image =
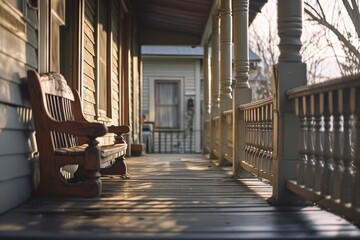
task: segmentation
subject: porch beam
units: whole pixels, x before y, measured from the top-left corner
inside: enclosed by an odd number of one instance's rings
[[[234,145],[233,152],[233,172],[236,177],[238,175],[240,168],[240,163],[245,157],[245,122],[242,114],[243,112],[238,111],[239,105],[251,102],[252,96],[252,92],[248,82],[249,78],[249,54],[248,31],[249,1],[250,0],[233,0],[233,25],[234,47],[234,76],[236,83],[233,92],[233,127],[234,131],[233,136],[233,141]]]
[[[221,4],[220,41],[220,84],[221,82],[220,91],[220,139],[219,160],[219,164],[222,165],[225,163],[225,155],[227,147],[227,128],[226,124],[225,119],[222,114],[226,111],[232,109],[232,91],[231,87],[232,81],[232,15],[232,7],[231,0],[221,0]]]
[[[282,204],[291,203],[299,199],[286,188],[286,184],[288,180],[296,178],[296,164],[300,158],[297,150],[298,128],[298,122],[290,100],[286,97],[285,92],[289,89],[301,86],[306,85],[306,64],[302,62],[300,51],[301,44],[303,0],[278,0],[278,34],[280,38],[280,45],[279,43],[280,54],[278,62],[274,67],[274,80],[272,84],[272,88],[274,97],[274,115],[273,124],[274,129],[273,140],[274,144],[273,157],[273,167],[274,171],[273,186],[273,194],[269,201],[273,203]]]

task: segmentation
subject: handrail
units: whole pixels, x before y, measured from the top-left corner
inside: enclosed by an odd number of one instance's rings
[[[286,92],[286,96],[290,99],[292,99],[303,96],[322,93],[325,92],[333,91],[342,88],[349,88],[356,87],[360,86],[360,74],[356,74],[358,75],[347,76],[339,78],[316,84],[303,86],[291,89]]]
[[[267,105],[273,102],[273,97],[267,97],[269,98],[262,99],[249,103],[240,105],[238,108],[241,110],[244,110],[256,108]]]

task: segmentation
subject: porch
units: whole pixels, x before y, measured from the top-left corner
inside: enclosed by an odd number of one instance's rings
[[[231,178],[232,170],[230,166],[219,167],[216,162],[201,155],[189,154],[185,155],[167,154],[149,154],[144,156],[126,159],[133,178],[125,180],[115,177],[103,177],[103,193],[100,197],[88,199],[78,198],[53,198],[43,197],[33,198],[18,208],[5,214],[0,217],[0,239],[166,239],[219,239],[264,238],[268,239],[289,238],[360,238],[360,232],[358,228],[342,218],[312,205],[294,206],[271,206],[266,201],[272,194],[272,187],[249,173],[241,170],[238,179]]]

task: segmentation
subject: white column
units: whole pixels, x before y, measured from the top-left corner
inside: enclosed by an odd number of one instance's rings
[[[239,105],[251,102],[252,94],[251,88],[250,88],[248,83],[249,77],[249,54],[248,31],[249,1],[250,0],[233,0],[233,25],[234,47],[234,76],[236,83],[235,88],[233,91],[233,127],[234,131],[233,138],[234,145],[233,154],[234,159],[233,170],[235,177],[238,173],[240,168],[240,163],[245,157],[245,123],[244,118],[240,111],[237,111]]]
[[[206,129],[205,121],[210,121],[210,112],[211,108],[210,97],[210,88],[211,80],[209,72],[209,66],[210,62],[209,55],[209,44],[207,41],[204,45],[204,49],[203,70],[203,75],[204,81],[203,79],[204,89],[203,97],[204,99],[204,104],[203,125],[203,132],[202,136],[203,148],[203,154],[208,154],[207,149],[210,137],[210,133],[211,129],[209,125],[208,124]]]
[[[230,110],[232,107],[232,97],[231,95],[232,91],[231,87],[232,79],[232,31],[231,0],[221,0],[221,10],[220,51],[220,110],[220,114],[227,110]],[[227,134],[226,127],[225,118],[221,117],[220,120],[220,145],[219,154],[220,166],[225,162],[224,154],[226,153],[227,145]]]
[[[219,26],[220,22],[220,18],[217,13],[213,18],[213,24],[211,40],[211,98],[211,119],[219,115],[220,99],[220,44],[220,40],[219,36],[220,30]],[[216,131],[214,124],[215,123],[211,121],[210,151],[210,158],[214,159],[216,157],[214,154],[215,145]]]
[[[296,178],[296,163],[300,158],[298,154],[297,147],[294,141],[298,139],[298,122],[291,103],[287,98],[285,94],[288,89],[301,86],[306,85],[306,64],[302,63],[300,52],[302,44],[300,39],[302,31],[302,22],[303,0],[278,0],[278,32],[280,39],[279,48],[280,50],[279,63],[274,66],[274,80],[272,84],[273,88],[274,102],[274,118],[273,122],[274,128],[274,133],[273,140],[274,144],[273,165],[274,169],[273,190],[273,195],[270,200],[271,201],[282,203],[291,202],[296,196],[286,189],[286,184],[287,180]],[[289,139],[295,139],[290,142]]]

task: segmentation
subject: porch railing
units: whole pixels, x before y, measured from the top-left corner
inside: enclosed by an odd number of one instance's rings
[[[178,130],[158,129],[154,129],[152,134],[153,134],[154,143],[153,149],[155,153],[193,153],[196,151],[195,146],[195,137],[198,132],[190,130],[189,131],[183,130]]]
[[[325,207],[358,221],[360,220],[360,214],[359,210],[360,206],[360,76],[352,76],[314,85],[301,87],[287,91],[287,96],[293,101],[296,113],[299,123],[299,131],[298,148],[300,159],[297,168],[297,176],[292,180],[288,181],[287,187],[294,192]]]
[[[254,174],[262,178],[272,181],[273,171],[272,163],[273,157],[273,98],[265,98],[267,99],[260,100],[250,103],[241,105],[238,110],[243,111],[243,114],[245,122],[245,158],[240,160],[241,167]]]
[[[232,163],[233,163],[233,110],[227,110],[229,111],[224,111],[222,115],[223,115],[224,120],[225,124],[225,132],[227,144],[224,154],[224,158],[228,161]]]

